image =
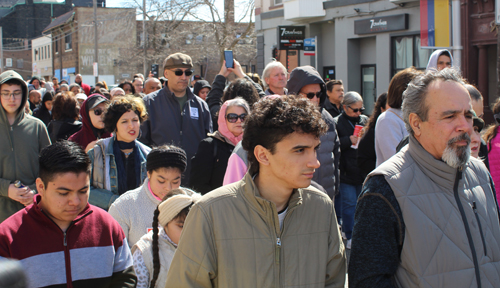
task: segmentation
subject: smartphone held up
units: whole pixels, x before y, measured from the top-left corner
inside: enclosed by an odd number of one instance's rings
[[[224,57],[227,69],[228,68],[234,68],[234,64],[233,51],[231,50],[224,50]]]

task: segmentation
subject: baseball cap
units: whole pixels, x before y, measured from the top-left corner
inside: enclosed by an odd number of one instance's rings
[[[94,108],[100,104],[104,102],[108,102],[110,101],[103,96],[103,95],[98,94],[94,94],[89,97],[89,99],[86,104],[88,109],[89,110],[90,110]]]

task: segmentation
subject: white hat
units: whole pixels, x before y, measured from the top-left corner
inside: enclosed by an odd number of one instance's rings
[[[76,99],[80,99],[85,101],[87,98],[86,94],[82,93],[78,93],[77,95],[76,93]]]

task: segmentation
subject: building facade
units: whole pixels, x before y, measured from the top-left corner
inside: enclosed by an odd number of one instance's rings
[[[297,66],[308,65],[315,66],[324,79],[339,79],[343,80],[346,91],[358,91],[363,97],[366,110],[370,114],[378,95],[387,91],[392,76],[397,72],[407,67],[414,66],[419,69],[424,69],[433,50],[422,48],[420,44],[420,8],[419,1],[406,0],[408,1],[333,0],[329,1],[315,0],[261,0],[256,10],[256,27],[258,46],[257,69],[260,74],[266,65],[274,58],[280,61],[291,71]],[[283,36],[284,28],[289,30],[301,26],[305,28],[305,38],[316,37],[316,56],[305,56],[303,50],[284,50]]]
[[[53,48],[52,63],[55,77],[73,82],[76,74],[81,74],[84,83],[91,85],[95,84],[93,73],[95,35],[93,21],[93,8],[81,7],[75,7],[73,10],[57,18],[43,30],[46,35],[51,34]],[[135,45],[136,38],[135,9],[131,8],[97,8],[98,28],[98,67],[99,81],[103,80],[110,84],[115,84],[121,79],[123,74],[135,72],[129,65],[117,65],[118,60],[126,49]]]
[[[32,76],[36,76],[40,78],[43,78],[47,81],[51,79],[53,75],[52,62],[52,39],[50,35],[47,35],[36,38],[32,40]]]

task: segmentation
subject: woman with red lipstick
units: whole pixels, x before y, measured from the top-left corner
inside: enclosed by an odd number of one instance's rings
[[[140,125],[147,117],[146,109],[141,98],[130,96],[116,98],[112,102],[107,111],[104,117],[104,124],[107,131],[112,132],[114,136],[106,139],[99,140],[93,148],[88,153],[92,162],[91,180],[91,190],[89,200],[91,204],[95,205],[107,210],[110,206],[119,196],[127,191],[140,187],[147,176],[146,165],[146,158],[151,149],[145,145],[136,140],[139,136],[140,132]]]
[[[201,141],[196,154],[193,158],[191,163],[192,167],[190,179],[190,184],[193,189],[204,194],[222,186],[224,177],[226,171],[228,160],[235,146],[243,138],[243,124],[247,115],[249,114],[250,110],[248,103],[241,97],[224,102],[219,112],[218,119],[218,130],[213,133],[209,133],[207,138]]]

